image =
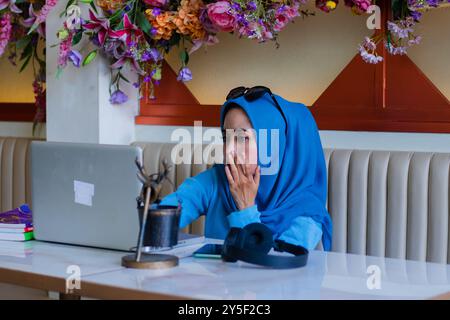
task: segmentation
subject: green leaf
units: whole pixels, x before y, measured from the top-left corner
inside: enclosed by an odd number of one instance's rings
[[[161,72],[161,68],[157,68],[156,70],[155,68],[155,72],[152,77],[155,80],[161,80],[162,77]]]
[[[180,54],[180,58],[183,64],[183,65],[187,65],[189,61],[189,55],[187,51],[185,50],[183,50]]]
[[[24,48],[29,44],[31,40],[31,36],[29,35],[28,35],[23,38],[22,38],[16,42],[16,48],[19,50]]]
[[[89,4],[95,13],[98,14],[97,8],[96,7],[94,3],[93,2],[92,0]]]
[[[29,35],[35,31],[39,25],[39,24],[34,23],[29,30],[27,34],[28,35]]]
[[[94,50],[90,52],[85,58],[82,63],[82,66],[86,66],[87,65],[93,61],[97,55],[97,50]]]
[[[62,75],[63,69],[60,67],[58,67],[55,75],[56,79],[60,79],[61,75]]]
[[[69,6],[73,4],[76,1],[74,0],[69,0],[67,3],[65,8],[63,12],[61,12],[59,16],[60,18],[64,16],[65,15],[66,15],[67,10]]]
[[[179,43],[181,39],[181,37],[179,33],[174,33],[172,37],[170,38],[169,43],[169,47],[171,47],[175,45],[179,44]]]
[[[120,78],[128,83],[130,83],[130,81],[120,73],[119,72],[119,76]]]
[[[65,28],[63,28],[57,32],[57,38],[62,41],[68,38],[69,34],[69,30]]]
[[[117,20],[121,19],[122,15],[123,9],[119,9],[121,10],[116,11],[109,19],[111,25],[113,25]]]
[[[145,15],[142,11],[138,11],[137,14],[137,24],[139,28],[143,30],[143,32],[150,36],[151,36],[151,31],[152,27],[151,25],[145,16]]]
[[[32,54],[28,55],[21,67],[19,71],[20,72],[21,72],[25,69],[29,62],[31,58],[31,55]]]
[[[80,2],[87,4],[89,4],[93,2],[93,0],[80,0]]]
[[[82,38],[83,33],[84,32],[81,31],[77,32],[74,36],[72,40],[72,46],[74,46],[78,44]]]
[[[27,58],[27,57],[32,55],[33,48],[31,44],[31,42],[27,44],[21,55],[20,60],[23,60]]]
[[[65,10],[67,10],[71,4],[72,5],[75,1],[76,0],[69,0],[67,4],[66,5]]]
[[[401,17],[403,1],[399,0],[392,0],[391,7],[392,12],[394,20],[398,19]]]

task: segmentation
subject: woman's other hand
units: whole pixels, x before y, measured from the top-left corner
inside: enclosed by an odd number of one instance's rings
[[[239,210],[243,210],[254,205],[260,181],[260,170],[259,165],[254,172],[251,172],[251,165],[238,163],[234,157],[230,154],[227,155],[228,162],[225,166],[225,171],[229,185],[230,191]]]

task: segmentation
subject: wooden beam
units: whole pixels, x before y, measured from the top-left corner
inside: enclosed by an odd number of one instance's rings
[[[33,122],[35,115],[36,111],[36,107],[34,103],[0,103],[0,121],[10,121],[29,122]]]

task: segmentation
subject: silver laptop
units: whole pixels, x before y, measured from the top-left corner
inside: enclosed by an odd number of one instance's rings
[[[35,239],[40,240],[122,250],[129,250],[136,245],[139,228],[139,222],[136,206],[136,198],[140,192],[141,184],[136,177],[137,169],[135,163],[135,158],[142,159],[142,151],[139,147],[129,146],[107,145],[76,143],[42,142],[35,141],[31,143],[32,207]]]

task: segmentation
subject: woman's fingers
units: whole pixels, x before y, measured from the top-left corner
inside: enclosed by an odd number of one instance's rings
[[[237,170],[236,165],[232,156],[230,154],[229,157],[229,168],[233,179],[235,183],[239,182],[239,177],[238,168]]]
[[[225,165],[225,171],[227,178],[228,181],[230,185],[234,184],[234,180],[231,173],[229,168],[228,165]]]
[[[245,168],[245,174],[247,178],[251,181],[253,181],[254,178],[252,173],[251,166],[250,164],[246,164],[244,168]]]
[[[259,186],[260,180],[260,167],[258,166],[255,173],[254,180],[255,184],[258,186]]]
[[[246,175],[244,171],[244,166],[242,164],[238,164],[237,167],[240,179],[242,177],[246,177]]]

